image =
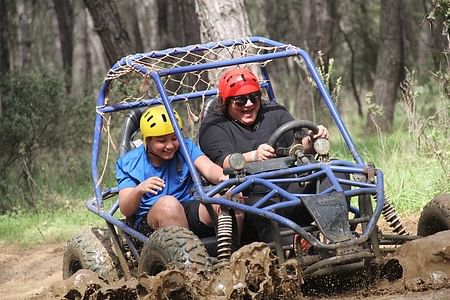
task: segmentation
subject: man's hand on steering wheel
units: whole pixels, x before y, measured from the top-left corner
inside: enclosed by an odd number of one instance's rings
[[[318,132],[315,134],[310,130],[309,134],[313,140],[320,138],[329,139],[329,133],[328,129],[324,126],[322,125],[318,125]]]
[[[308,135],[304,138],[302,139],[302,143],[305,150],[305,153],[314,153],[313,143],[316,139],[321,138],[327,139],[328,140],[330,135],[328,130],[325,126],[321,125],[317,125],[317,133],[315,133],[311,130],[308,131]]]

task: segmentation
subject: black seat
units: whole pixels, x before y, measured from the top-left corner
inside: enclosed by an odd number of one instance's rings
[[[134,135],[139,131],[139,126],[140,118],[142,114],[148,107],[141,107],[143,108],[138,108],[130,111],[127,115],[125,121],[122,131],[122,137],[119,149],[120,156],[122,156],[135,147],[136,146],[132,143]]]

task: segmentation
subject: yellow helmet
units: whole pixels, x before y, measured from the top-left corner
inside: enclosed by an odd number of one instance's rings
[[[148,136],[149,137],[161,136],[173,133],[174,131],[173,127],[171,123],[166,110],[163,105],[158,105],[148,108],[142,115],[140,121],[140,129],[144,142]],[[183,126],[181,119],[176,111],[174,110],[175,117],[177,121],[181,130]]]

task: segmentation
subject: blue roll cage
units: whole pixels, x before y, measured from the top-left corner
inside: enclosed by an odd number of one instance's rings
[[[335,172],[358,174],[367,174],[367,167],[359,154],[341,117],[310,56],[302,49],[262,37],[255,36],[237,39],[170,49],[141,54],[130,55],[119,60],[108,72],[114,72],[125,65],[130,66],[136,71],[153,79],[159,93],[159,98],[147,99],[131,102],[105,105],[105,99],[112,80],[105,79],[98,94],[91,164],[91,173],[95,196],[86,202],[86,208],[104,219],[108,223],[116,226],[144,243],[149,238],[113,216],[118,208],[118,199],[109,211],[104,210],[103,201],[118,194],[118,187],[102,189],[99,181],[98,164],[100,149],[103,120],[102,114],[125,110],[162,103],[166,108],[176,135],[180,143],[180,149],[191,174],[198,197],[205,204],[217,204],[248,213],[263,216],[295,231],[307,240],[311,245],[327,249],[335,249],[342,246],[359,244],[367,240],[374,228],[381,214],[384,203],[384,183],[382,170],[376,169],[374,173],[376,180],[372,183],[341,179],[335,176]],[[327,163],[315,163],[246,176],[244,179],[232,178],[206,190],[187,150],[184,137],[171,108],[173,102],[190,100],[202,97],[214,96],[218,93],[215,88],[198,92],[169,96],[161,79],[169,75],[272,60],[296,55],[306,64],[308,73],[314,81],[354,161],[335,160]],[[376,195],[376,205],[372,215],[364,217],[368,223],[359,237],[339,244],[324,244],[304,229],[289,219],[275,212],[279,208],[299,205],[305,195],[289,193],[276,184],[286,182],[303,182],[326,175],[333,185],[320,194],[326,194],[333,191],[342,192],[348,197],[369,194]],[[220,47],[245,44],[249,42],[265,46],[278,47],[277,53],[264,53],[246,57],[242,57],[152,71],[138,61],[144,56],[155,58],[199,51]],[[212,197],[220,191],[231,188],[231,195],[239,193],[255,183],[269,188],[270,192],[253,205],[242,204],[222,197]],[[266,89],[270,101],[277,101],[266,68],[262,65],[261,72],[264,80],[261,87]],[[281,196],[285,201],[263,207],[263,205],[276,195]],[[312,172],[309,176],[298,178],[289,178],[285,175],[306,173]],[[359,209],[351,206],[350,211],[359,217]],[[352,186],[352,189],[343,191],[342,184]]]

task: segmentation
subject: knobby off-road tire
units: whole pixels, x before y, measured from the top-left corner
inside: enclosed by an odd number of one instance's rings
[[[442,194],[437,196],[424,207],[418,222],[418,227],[417,234],[420,236],[428,236],[436,233],[441,231],[450,230],[450,194]]]
[[[207,251],[198,237],[188,229],[180,227],[171,226],[159,229],[153,232],[145,244],[141,253],[138,268],[138,274],[146,273],[153,276],[170,267],[174,267],[179,269],[202,270],[207,271],[211,269],[211,265]]]
[[[116,281],[120,278],[120,274],[118,271],[120,270],[118,258],[113,252],[111,239],[109,230],[104,228],[92,228],[71,238],[67,243],[64,251],[63,264],[63,277],[64,279],[68,278],[81,269],[87,269],[93,271],[101,278],[106,280],[110,283]]]

